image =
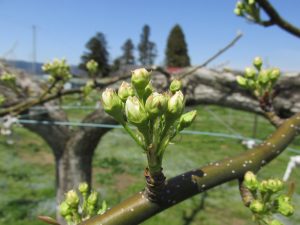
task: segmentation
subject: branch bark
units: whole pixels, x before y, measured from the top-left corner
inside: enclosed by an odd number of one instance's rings
[[[290,23],[280,16],[278,12],[277,11],[268,0],[256,0],[256,1],[259,5],[265,12],[268,16],[269,16],[270,20],[263,23],[260,23],[261,25],[266,26],[276,25],[278,26],[289,33],[299,38],[300,38],[300,28],[297,27]]]

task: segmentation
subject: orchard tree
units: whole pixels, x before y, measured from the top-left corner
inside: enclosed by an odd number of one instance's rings
[[[190,56],[189,58],[188,53],[187,45],[186,43],[184,34],[180,26],[177,23],[172,29],[168,37],[167,43],[166,54],[166,65],[169,67],[185,67],[190,66]]]
[[[135,64],[134,49],[134,45],[131,39],[127,39],[125,43],[124,43],[122,47],[123,53],[121,57],[121,63],[124,65],[133,65]]]
[[[99,76],[104,77],[108,75],[109,71],[109,54],[107,50],[107,42],[104,34],[99,32],[89,40],[86,44],[87,52],[84,53],[81,57],[81,61],[82,61],[79,66],[82,70],[89,71],[86,67],[86,63],[91,60],[93,60],[98,63],[98,67],[96,75]]]
[[[139,60],[141,64],[141,65],[146,66],[144,65],[150,66],[148,65],[153,65],[157,54],[156,46],[154,42],[150,41],[150,26],[145,24],[142,30],[142,33],[140,37],[140,42],[138,46],[139,56]]]

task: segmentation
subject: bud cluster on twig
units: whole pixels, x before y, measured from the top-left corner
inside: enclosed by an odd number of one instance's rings
[[[283,182],[278,179],[270,179],[259,182],[254,174],[250,171],[247,171],[244,177],[243,185],[251,192],[252,199],[248,208],[252,211],[254,220],[260,224],[273,225],[279,225],[283,223],[273,218],[273,214],[279,213],[284,216],[291,216],[294,212],[294,208],[291,203],[291,196],[282,193],[284,186]]]
[[[234,10],[234,13],[238,16],[244,17],[248,20],[257,23],[261,23],[260,9],[258,5],[255,0],[241,0],[243,1],[238,1]]]
[[[237,76],[236,79],[238,84],[242,87],[251,91],[257,98],[260,102],[262,107],[264,110],[268,107],[272,107],[272,102],[275,96],[274,86],[280,75],[280,70],[277,68],[263,69],[262,67],[263,63],[261,57],[256,57],[253,61],[253,67],[247,67],[245,70],[244,76]]]
[[[50,75],[49,80],[50,83],[54,83],[58,81],[62,81],[65,82],[71,79],[72,77],[70,70],[70,66],[67,63],[65,59],[60,60],[56,59],[54,59],[53,62],[46,63],[42,66],[42,70],[46,73]]]
[[[103,92],[101,100],[105,111],[117,120],[137,143],[141,146],[147,155],[148,163],[148,167],[150,174],[160,173],[162,166],[162,159],[166,148],[172,139],[182,130],[190,125],[196,116],[196,111],[192,111],[187,113],[183,113],[185,102],[183,94],[181,91],[182,85],[179,80],[174,80],[170,86],[170,90],[164,93],[159,93],[155,91],[151,83],[150,78],[151,73],[143,68],[132,71],[131,84],[123,82],[117,92],[112,89],[107,89]],[[137,129],[133,129],[129,125],[133,125]]]
[[[87,183],[81,183],[78,188],[79,194],[74,190],[71,190],[66,193],[66,197],[64,201],[60,204],[59,209],[60,214],[62,215],[69,225],[75,225],[95,215],[99,214],[103,214],[107,209],[107,205],[105,201],[103,201],[101,207],[99,205],[98,193],[95,191],[89,191],[89,187]]]

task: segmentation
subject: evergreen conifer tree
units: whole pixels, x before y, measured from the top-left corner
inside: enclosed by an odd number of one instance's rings
[[[156,57],[157,56],[157,52],[155,43],[149,40],[150,34],[150,29],[149,25],[145,25],[143,28],[139,45],[138,46],[139,56],[139,60],[142,66],[143,65],[153,65]]]
[[[166,65],[169,67],[183,67],[190,66],[190,59],[188,55],[188,51],[187,46],[185,39],[184,34],[180,26],[177,23],[172,29],[170,33],[167,41],[166,56]]]
[[[88,61],[92,59],[98,63],[98,72],[97,74],[104,77],[108,75],[109,71],[109,66],[108,62],[109,58],[109,54],[107,50],[107,42],[103,33],[98,32],[98,33],[89,40],[85,45],[88,51],[84,53],[81,57],[81,62],[79,66],[79,68],[83,69],[83,70],[87,71],[86,64]]]

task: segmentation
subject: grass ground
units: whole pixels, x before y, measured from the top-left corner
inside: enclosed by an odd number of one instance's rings
[[[54,171],[54,161],[49,147],[37,136],[23,128],[16,128],[14,135],[14,144],[9,146],[1,136],[0,139],[0,224],[11,225],[33,225],[44,224],[36,220],[36,215],[54,215],[55,208]],[[93,186],[100,192],[102,197],[107,200],[109,206],[113,206],[127,197],[143,188],[144,184],[143,173],[146,158],[142,152],[122,129],[115,129],[106,134],[97,147],[93,163]],[[201,195],[196,196],[177,205],[142,223],[146,225],[170,224],[175,225],[222,225],[226,224],[241,225],[253,224],[249,210],[242,205],[237,188],[237,182],[233,181],[215,188],[208,192],[204,210],[197,213],[191,223],[187,223],[184,217],[192,214],[199,205],[201,200]],[[164,164],[165,176],[170,177],[213,161],[245,151],[239,140],[200,135],[191,135],[183,134],[176,138],[173,144],[167,149]],[[205,107],[198,107],[199,115],[190,130],[223,133],[251,137],[253,133],[253,126],[254,114],[213,106]],[[259,178],[282,177],[290,156],[296,154],[286,150],[281,156],[276,159],[259,173]],[[288,224],[300,224],[300,181],[300,170],[296,169],[293,173],[291,179],[295,181],[297,186],[294,202],[297,208],[294,216],[285,223]],[[262,118],[258,118],[257,138],[263,139],[275,129]],[[84,113],[72,109],[69,113],[73,120],[79,120]],[[300,149],[300,137],[290,147]]]

